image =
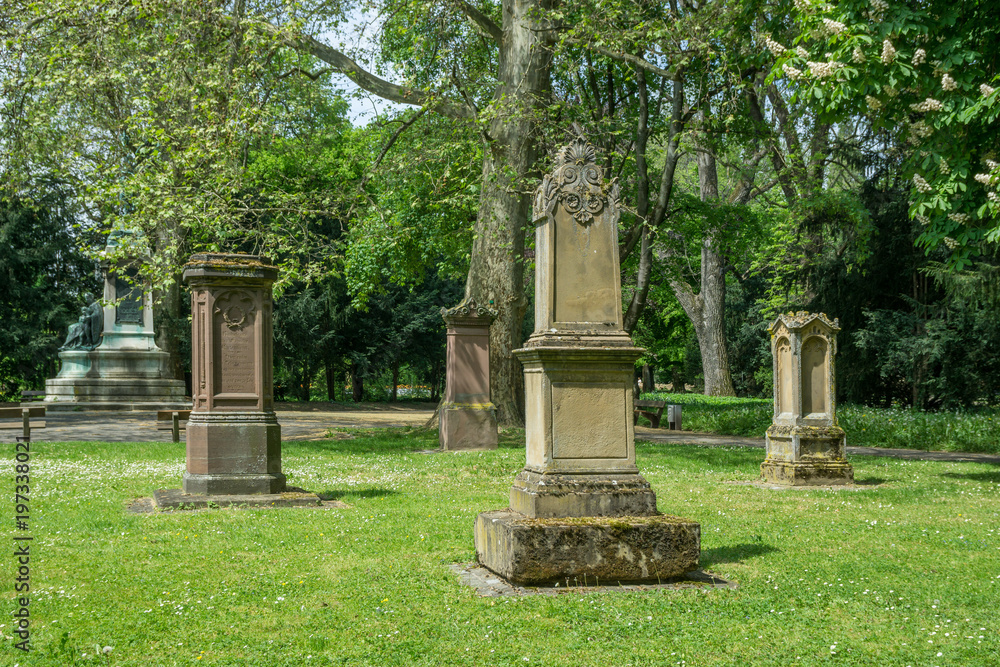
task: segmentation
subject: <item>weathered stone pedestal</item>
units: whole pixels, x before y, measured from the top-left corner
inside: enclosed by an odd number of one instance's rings
[[[232,495],[277,494],[285,490],[285,477],[281,471],[281,446],[280,427],[273,409],[272,312],[271,287],[278,270],[265,258],[247,255],[193,255],[184,269],[183,278],[192,290],[192,376],[194,404],[186,427],[187,467],[183,482],[183,493],[195,495]]]
[[[767,456],[761,467],[762,480],[769,483],[792,486],[843,485],[853,483],[853,469],[845,457],[845,433],[836,423],[834,359],[836,347],[837,320],[831,322],[825,315],[801,312],[778,317],[770,326],[774,371],[774,420],[766,433]]]
[[[451,309],[442,308],[441,313],[447,325],[446,384],[444,401],[440,409],[439,441],[442,450],[496,450],[498,438],[495,408],[490,399],[489,328],[497,314],[495,310],[476,304],[474,300],[468,300]]]
[[[526,402],[526,466],[512,484],[509,509],[479,514],[474,528],[479,563],[514,583],[527,585],[572,581],[578,583],[653,582],[681,575],[699,567],[700,527],[696,522],[657,513],[655,494],[635,464],[632,383],[635,360],[642,354],[622,328],[617,238],[617,187],[604,185],[592,146],[580,140],[558,152],[554,174],[546,177],[535,199],[536,245],[536,329],[523,348],[514,352],[524,366]]]
[[[174,378],[170,369],[168,354],[158,348],[154,341],[152,298],[149,292],[135,283],[138,279],[133,269],[126,266],[114,266],[106,261],[101,265],[104,277],[103,308],[98,302],[90,303],[78,326],[84,333],[59,352],[61,367],[56,377],[46,381],[46,403],[101,406],[101,405],[146,404],[152,409],[188,409],[184,381]],[[132,234],[118,230],[108,240],[108,250],[114,247],[122,236]]]

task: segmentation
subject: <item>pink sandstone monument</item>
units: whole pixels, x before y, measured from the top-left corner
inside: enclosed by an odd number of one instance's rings
[[[450,309],[440,309],[447,326],[446,385],[444,400],[440,410],[440,422],[439,439],[442,450],[488,450],[497,448],[498,438],[495,408],[490,397],[489,336],[490,326],[498,312],[469,299]]]
[[[536,242],[535,330],[523,348],[514,352],[524,365],[526,401],[526,467],[515,477],[507,510],[480,513],[475,524],[475,544],[479,563],[514,583],[530,585],[569,580],[580,582],[657,582],[697,569],[700,555],[700,524],[657,512],[655,494],[635,464],[632,381],[635,361],[642,353],[623,330],[618,253],[618,186],[605,183],[592,146],[580,138],[557,152],[553,173],[546,176],[534,199]]]

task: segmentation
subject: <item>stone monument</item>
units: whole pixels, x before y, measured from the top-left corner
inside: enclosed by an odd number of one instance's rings
[[[223,495],[277,494],[285,490],[285,477],[281,471],[281,446],[280,427],[273,409],[272,310],[271,288],[278,271],[266,258],[251,255],[195,254],[184,267],[183,279],[190,287],[192,295],[192,383],[193,405],[186,429],[187,468],[183,480],[184,494]]]
[[[553,173],[545,177],[533,203],[536,240],[535,330],[523,348],[514,352],[524,365],[526,401],[526,466],[513,482],[508,510],[481,513],[474,524],[477,558],[483,566],[516,583],[530,585],[570,580],[581,583],[661,581],[697,569],[700,555],[700,525],[690,520],[658,514],[654,492],[635,464],[632,381],[635,361],[641,354],[622,327],[617,223],[619,215],[617,186],[605,183],[592,146],[581,138],[557,152]]]
[[[99,302],[85,294],[86,306],[77,322],[70,326],[67,338],[59,353],[61,368],[56,377],[46,381],[46,403],[90,404],[96,407],[126,403],[134,405],[146,403],[151,407],[183,409],[187,407],[184,381],[172,377],[168,354],[157,347],[154,340],[152,299],[149,290],[142,286],[136,269],[128,262],[114,262],[103,260],[101,266],[104,282],[103,299]],[[109,236],[105,252],[113,250],[124,237],[134,235],[129,230],[114,230]]]
[[[450,309],[441,308],[441,314],[447,325],[446,380],[444,401],[440,409],[439,440],[442,450],[488,450],[497,448],[498,438],[495,408],[490,399],[489,328],[497,314],[496,310],[480,305],[469,299]]]
[[[763,481],[776,484],[796,486],[849,484],[853,482],[853,469],[845,457],[845,433],[836,423],[834,358],[836,351],[836,334],[840,329],[836,319],[831,322],[826,315],[800,312],[794,314],[780,315],[770,326],[774,382],[774,420],[766,433],[766,458],[761,467]]]

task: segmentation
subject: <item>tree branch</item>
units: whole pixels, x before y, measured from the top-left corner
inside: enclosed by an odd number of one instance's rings
[[[488,16],[477,8],[473,6],[465,0],[453,0],[453,2],[458,8],[470,21],[475,29],[482,35],[493,40],[497,46],[501,45],[503,40],[503,33],[501,28]]]
[[[465,105],[430,93],[391,83],[372,74],[364,69],[348,56],[308,35],[292,35],[267,22],[260,22],[261,29],[277,38],[283,44],[298,51],[311,54],[331,66],[334,71],[342,73],[361,88],[379,97],[394,102],[423,107],[452,118],[474,118],[474,112]]]
[[[672,79],[676,77],[677,72],[665,69],[655,65],[640,57],[631,54],[614,51],[602,46],[595,45],[588,41],[576,38],[568,37],[562,39],[563,43],[581,47],[589,51],[600,54],[621,62],[626,62],[646,71],[654,73],[664,77]]]

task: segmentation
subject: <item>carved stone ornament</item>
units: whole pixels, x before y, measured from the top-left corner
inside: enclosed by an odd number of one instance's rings
[[[497,310],[484,305],[477,304],[475,300],[470,298],[451,308],[441,308],[440,312],[443,318],[447,319],[454,318],[488,318],[491,322],[499,315]]]
[[[219,295],[215,303],[215,314],[221,314],[227,327],[232,330],[240,329],[246,324],[248,320],[252,321],[256,309],[254,300],[250,294],[244,291],[236,290],[228,290]]]
[[[543,217],[552,219],[558,203],[569,213],[580,225],[588,225],[609,206],[613,216],[618,217],[618,182],[605,184],[601,167],[596,164],[596,152],[594,146],[581,137],[555,153],[553,171],[545,176],[542,184],[537,190],[533,208],[536,222]]]
[[[812,313],[805,311],[799,311],[794,313],[781,314],[771,325],[771,333],[774,334],[778,325],[783,324],[790,330],[795,330],[803,328],[809,323],[814,320],[818,320],[834,331],[840,331],[839,320],[837,317],[831,321],[825,313]]]

